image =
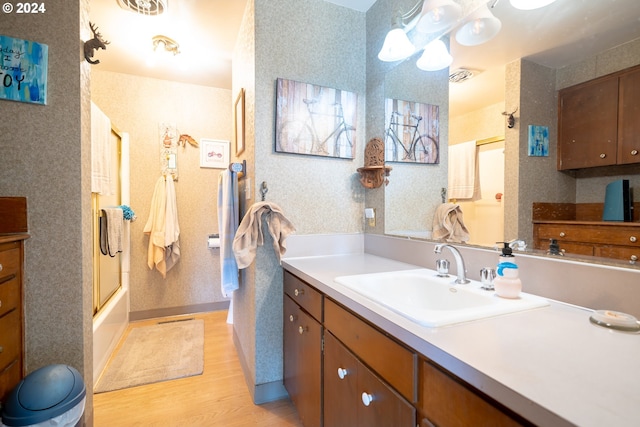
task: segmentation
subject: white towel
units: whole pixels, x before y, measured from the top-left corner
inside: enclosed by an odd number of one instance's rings
[[[174,182],[171,174],[167,174],[166,179],[166,203],[165,226],[165,255],[166,271],[168,271],[176,264],[180,257],[180,246],[179,241],[180,229],[178,221],[177,202]]]
[[[240,269],[248,267],[253,261],[255,257],[257,246],[263,246],[262,221],[262,216],[266,214],[266,220],[270,234],[273,239],[273,247],[279,262],[286,251],[286,239],[289,234],[295,232],[295,228],[291,222],[285,217],[281,208],[274,203],[264,202],[260,202],[252,205],[240,224],[233,243],[233,250]]]
[[[104,195],[108,195],[112,194],[111,181],[111,143],[111,123],[109,118],[91,101],[91,192],[98,193]]]
[[[449,199],[467,199],[476,200],[480,198],[479,162],[476,142],[475,140],[453,145],[449,147],[448,169],[448,195]]]
[[[151,270],[155,266],[165,279],[166,275],[165,248],[165,225],[167,192],[166,191],[165,177],[161,176],[156,183],[152,199],[148,221],[145,226],[143,232],[149,236],[148,255],[148,266]]]
[[[103,211],[105,213],[107,242],[108,253],[113,258],[117,253],[122,252],[123,217],[123,210],[120,208],[104,208]]]
[[[234,290],[239,289],[238,270],[238,266],[232,248],[234,238],[238,227],[239,217],[238,185],[237,174],[228,170],[224,170],[219,174],[218,197],[218,220],[220,239],[220,258],[221,280],[221,288],[223,296],[227,297],[231,297]]]

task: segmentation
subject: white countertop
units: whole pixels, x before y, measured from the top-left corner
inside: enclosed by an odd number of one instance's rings
[[[554,301],[547,307],[438,328],[430,328],[419,325],[335,282],[337,276],[423,268],[365,253],[292,258],[283,259],[282,266],[318,289],[472,385],[538,425],[619,426],[640,426],[640,335],[610,330],[592,324],[588,319],[592,311]]]

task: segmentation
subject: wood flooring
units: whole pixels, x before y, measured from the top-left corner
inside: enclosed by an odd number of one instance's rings
[[[204,373],[200,375],[104,393],[94,394],[94,427],[131,427],[135,426],[192,427],[303,427],[293,404],[289,399],[258,405],[253,403],[247,387],[233,341],[232,334],[233,326],[226,323],[227,310],[208,313],[196,314],[182,317],[202,318],[205,322],[205,340]],[[148,320],[132,323],[125,334],[136,327],[178,318]]]

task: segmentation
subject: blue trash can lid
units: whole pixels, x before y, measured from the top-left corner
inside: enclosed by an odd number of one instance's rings
[[[80,373],[74,368],[66,365],[58,364],[43,367],[29,374],[11,391],[3,407],[2,422],[8,426],[27,426],[54,418],[68,411],[82,401],[86,394],[85,386]]]

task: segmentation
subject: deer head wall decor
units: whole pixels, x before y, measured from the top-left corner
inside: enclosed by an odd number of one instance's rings
[[[517,112],[518,108],[517,108],[511,113],[504,112],[501,114],[507,116],[507,127],[511,129],[512,128],[514,127],[515,123],[515,119],[514,114]]]
[[[93,33],[94,37],[84,43],[84,52],[85,60],[91,64],[97,64],[101,62],[98,60],[92,60],[95,50],[101,49],[106,50],[106,45],[111,43],[102,39],[102,35],[97,31],[99,28],[90,22],[90,27]]]

